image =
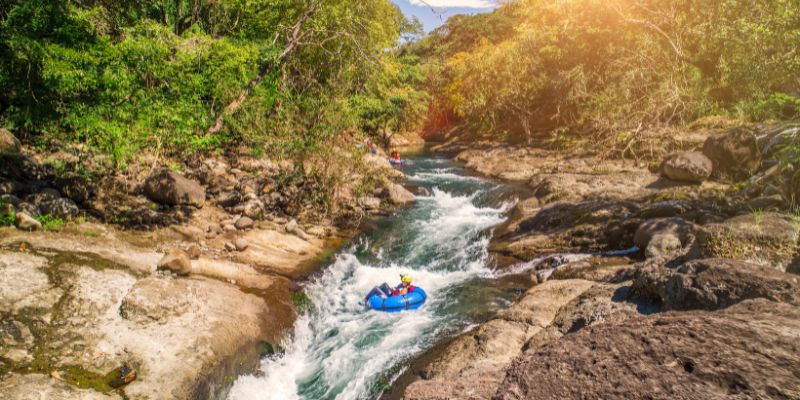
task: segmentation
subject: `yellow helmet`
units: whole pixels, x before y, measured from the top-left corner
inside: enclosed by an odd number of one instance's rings
[[[409,285],[412,281],[412,278],[407,274],[401,274],[401,282],[404,283],[409,283]]]

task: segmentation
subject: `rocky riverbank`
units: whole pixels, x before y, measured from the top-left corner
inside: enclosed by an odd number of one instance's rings
[[[132,166],[125,175],[100,177],[89,174],[64,173],[53,158],[83,166],[90,164],[62,154],[49,154],[22,147],[7,130],[0,133],[0,199],[3,219],[15,226],[0,227],[0,391],[10,399],[25,399],[35,392],[54,398],[204,399],[221,397],[240,374],[254,370],[260,358],[276,350],[297,316],[309,304],[297,284],[352,235],[362,218],[383,214],[414,199],[398,182],[404,177],[379,156],[364,157],[364,173],[377,182],[373,189],[360,184],[364,176],[355,176],[337,192],[337,218],[316,215],[297,199],[298,188],[280,180],[292,166],[240,154],[186,161],[167,169],[168,161],[149,169]]]
[[[800,339],[797,323],[800,312],[800,217],[791,210],[791,199],[797,199],[796,166],[776,161],[775,142],[793,139],[797,129],[792,125],[695,131],[652,146],[660,150],[635,160],[602,156],[590,151],[484,144],[451,143],[443,148],[459,150],[455,158],[479,173],[528,185],[535,195],[518,203],[507,224],[496,232],[492,245],[500,273],[528,275],[533,286],[510,308],[414,362],[393,392],[406,399],[670,398],[800,398]]]

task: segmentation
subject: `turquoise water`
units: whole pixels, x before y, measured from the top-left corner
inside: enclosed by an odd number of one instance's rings
[[[509,187],[471,176],[448,159],[422,155],[410,158],[410,163],[403,170],[409,177],[408,184],[417,193],[414,205],[378,222],[357,238],[304,287],[317,308],[297,320],[293,337],[285,343],[286,353],[262,360],[259,374],[239,377],[228,396],[230,400],[277,399],[365,399],[378,397],[404,369],[409,361],[442,340],[464,331],[479,318],[507,305],[515,293],[492,284],[493,273],[489,266],[487,249],[492,227],[502,223],[511,204],[505,200],[512,194]],[[397,284],[401,273],[411,274],[415,284],[425,289],[429,295],[428,302],[419,310],[391,314],[364,310],[357,301],[374,286],[386,281],[393,286]]]

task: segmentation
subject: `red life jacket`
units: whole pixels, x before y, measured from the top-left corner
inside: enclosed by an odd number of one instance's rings
[[[400,290],[402,289],[402,285],[399,285],[399,286],[395,288],[392,294],[394,296],[400,295]],[[408,293],[412,292],[414,291],[414,287],[413,285],[409,285],[408,288]]]

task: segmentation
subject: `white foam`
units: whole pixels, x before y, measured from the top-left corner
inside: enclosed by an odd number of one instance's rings
[[[395,365],[409,359],[434,343],[439,332],[446,327],[449,316],[436,314],[435,310],[444,300],[442,291],[476,276],[488,276],[492,272],[485,267],[489,239],[481,232],[501,222],[510,205],[495,208],[474,206],[475,195],[459,197],[435,188],[430,196],[419,197],[416,206],[431,217],[415,221],[407,234],[415,235],[408,252],[402,259],[389,260],[388,251],[373,251],[381,265],[370,265],[359,260],[355,248],[345,251],[317,278],[306,286],[305,290],[315,305],[316,311],[297,320],[293,338],[286,343],[284,356],[265,359],[260,368],[261,376],[243,376],[236,381],[229,395],[229,400],[276,399],[362,399],[376,395],[372,386],[377,378]],[[393,314],[363,310],[357,301],[374,286],[384,282],[397,283],[400,273],[411,273],[417,284],[425,289],[429,296],[427,304],[418,310]],[[424,253],[437,255],[424,265],[406,265],[407,260]]]

